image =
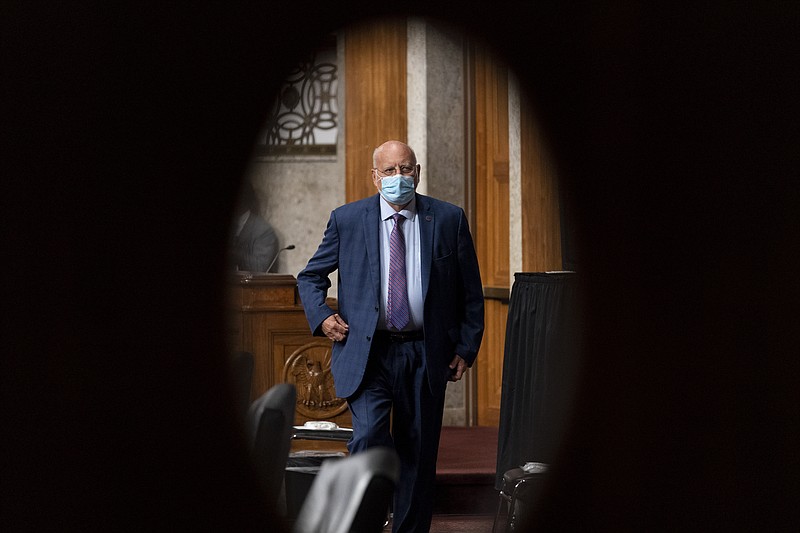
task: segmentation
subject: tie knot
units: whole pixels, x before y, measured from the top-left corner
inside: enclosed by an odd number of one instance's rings
[[[396,213],[392,215],[392,217],[396,224],[400,225],[405,221],[405,217],[401,214],[400,213]]]

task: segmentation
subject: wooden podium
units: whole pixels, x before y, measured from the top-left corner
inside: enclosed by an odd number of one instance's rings
[[[351,427],[351,417],[345,401],[335,396],[333,379],[330,371],[331,341],[324,337],[312,337],[298,294],[296,279],[290,274],[242,274],[233,277],[229,284],[229,334],[232,352],[245,351],[253,353],[254,361],[251,401],[257,398],[275,384],[285,382],[294,383],[297,388],[297,400],[295,425],[300,425],[309,420],[328,420],[345,427]]]

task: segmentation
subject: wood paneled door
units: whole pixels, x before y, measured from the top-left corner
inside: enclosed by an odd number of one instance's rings
[[[474,120],[475,218],[477,222],[474,231],[477,251],[484,288],[486,325],[483,342],[476,366],[477,398],[476,421],[478,425],[498,426],[500,409],[504,340],[508,310],[509,280],[509,147],[508,75],[506,67],[497,62],[482,48],[474,48],[471,56],[473,76]]]
[[[499,423],[505,338],[511,286],[511,248],[520,247],[521,264],[516,266],[524,272],[538,272],[562,269],[559,196],[556,170],[549,155],[543,134],[535,119],[535,114],[524,94],[520,95],[520,109],[519,124],[509,124],[509,69],[485,50],[475,45],[470,52],[470,71],[472,75],[472,91],[474,194],[474,232],[484,288],[486,324],[484,339],[476,365],[476,424],[495,427]],[[510,231],[510,162],[513,157],[518,159],[520,171],[519,206],[521,229],[521,242],[511,242]],[[519,130],[519,154],[510,154],[510,130]]]

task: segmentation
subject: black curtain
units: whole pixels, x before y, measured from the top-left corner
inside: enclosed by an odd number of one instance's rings
[[[551,462],[567,421],[570,401],[575,389],[576,371],[581,332],[577,293],[577,274],[573,272],[553,273],[516,273],[511,295],[506,333],[498,443],[496,489],[501,490],[504,472],[528,462]]]

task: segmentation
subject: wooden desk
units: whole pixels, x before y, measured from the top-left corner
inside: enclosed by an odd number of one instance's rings
[[[300,425],[309,420],[329,420],[345,427],[351,427],[351,417],[344,400],[335,396],[333,380],[330,370],[331,342],[325,337],[312,337],[297,291],[296,280],[291,274],[270,274],[236,275],[229,282],[229,335],[232,351],[247,351],[253,353],[254,361],[251,402],[277,383],[286,382],[296,384],[298,401],[296,411],[295,425]]]

